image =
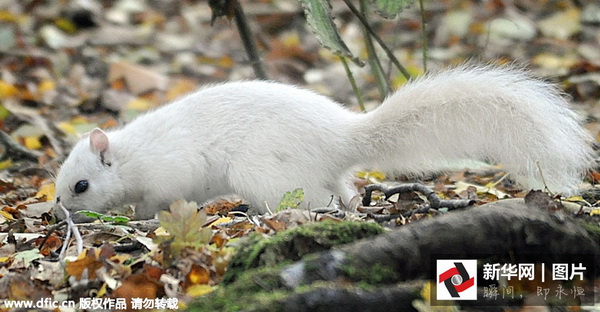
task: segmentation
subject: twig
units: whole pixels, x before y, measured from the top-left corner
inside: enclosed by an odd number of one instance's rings
[[[538,168],[542,182],[544,186],[545,191],[546,191],[552,195],[554,195],[554,194],[548,187],[544,176],[543,171],[541,167],[540,162],[539,160],[536,160],[536,165]]]
[[[427,73],[427,47],[428,49],[427,41],[427,37],[426,20],[424,2],[423,0],[419,0],[421,16],[421,22],[423,43],[422,55],[423,53],[423,71]]]
[[[240,1],[236,1],[235,13],[234,16],[237,28],[254,71],[258,79],[267,80],[268,78],[262,62],[258,53],[256,45],[253,38],[252,32],[246,18],[245,14],[241,5]]]
[[[58,205],[65,215],[65,220],[67,224],[67,234],[59,256],[60,259],[64,259],[66,252],[72,233],[75,238],[77,245],[77,254],[80,254],[83,250],[83,241],[80,233],[77,227],[74,223],[70,215],[69,211],[65,208],[63,204],[59,202]]]
[[[410,73],[406,69],[404,66],[402,66],[391,50],[387,47],[381,38],[375,33],[361,13],[357,9],[352,3],[351,0],[343,0],[352,12],[359,20],[361,23],[369,32],[378,43],[392,62],[405,77],[406,79],[410,79],[411,77]]]
[[[501,177],[501,178],[490,185],[486,185],[487,188],[489,189],[494,188],[507,178],[511,174],[507,173]]]
[[[321,207],[319,208],[315,208],[310,210],[311,214],[314,213],[315,215],[315,219],[318,214],[327,215],[333,216],[333,217],[341,219],[345,218],[347,214],[351,214],[341,209],[329,207]]]
[[[385,77],[381,61],[376,52],[373,44],[372,39],[367,28],[363,26],[363,35],[365,43],[366,51],[368,56],[368,60],[371,71],[377,83],[381,97],[385,99],[392,90],[388,79]],[[363,15],[367,20],[368,14],[368,5],[367,0],[360,0],[360,8]]]
[[[426,196],[430,204],[428,209],[448,208],[449,210],[466,207],[472,205],[477,201],[473,200],[466,200],[462,199],[450,200],[443,200],[431,189],[420,183],[412,183],[408,184],[403,184],[389,189],[385,184],[373,184],[365,187],[365,195],[362,202],[363,206],[369,206],[371,201],[372,190],[378,190],[384,193],[386,199],[395,194],[402,193],[406,193],[414,191],[419,192]]]

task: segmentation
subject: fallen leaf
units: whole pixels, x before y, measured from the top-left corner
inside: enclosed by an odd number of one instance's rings
[[[108,79],[110,83],[122,78],[126,83],[129,88],[134,94],[139,95],[146,92],[154,90],[166,90],[168,85],[169,79],[168,77],[148,68],[127,62],[116,62],[111,64],[109,71],[109,75]]]
[[[161,211],[159,214],[159,221],[161,225],[170,235],[164,236],[157,236],[158,243],[165,243],[169,241],[169,245],[171,249],[172,256],[178,256],[187,247],[195,249],[200,247],[209,243],[212,236],[212,229],[203,227],[207,220],[207,214],[203,211],[198,211],[198,205],[194,202],[188,202],[181,200],[171,204],[169,211]]]
[[[43,184],[39,189],[35,196],[38,198],[41,198],[45,196],[47,202],[54,201],[55,187],[54,183],[46,183],[48,184]]]
[[[190,272],[186,275],[186,284],[189,285],[204,284],[208,284],[210,281],[210,271],[204,266],[196,264],[192,264]]]
[[[49,237],[48,238],[39,253],[45,256],[49,256],[52,252],[56,252],[62,245],[62,239],[57,236],[54,234]],[[35,240],[34,244],[35,246],[39,246],[44,239],[45,238],[41,237]]]
[[[44,258],[44,257],[37,248],[36,248],[28,250],[19,252],[14,255],[15,262],[21,262],[23,268],[28,268],[31,264],[32,261],[39,259]],[[15,263],[12,264],[15,265]]]
[[[212,292],[216,289],[216,287],[204,284],[202,285],[194,285],[186,289],[186,294],[192,297],[198,297],[203,296]]]
[[[96,256],[96,249],[91,249],[89,250],[85,250],[79,255],[77,260],[71,262],[67,262],[65,269],[66,273],[71,276],[75,276],[79,281],[82,276],[84,271],[87,270],[90,279],[96,279],[96,271],[103,266],[103,265]]]
[[[145,274],[141,273],[132,275],[123,280],[121,286],[114,290],[112,294],[112,298],[124,298],[128,306],[127,308],[130,309],[130,305],[131,299],[135,298],[154,299],[158,297],[159,291],[162,286],[158,281],[152,279]]]

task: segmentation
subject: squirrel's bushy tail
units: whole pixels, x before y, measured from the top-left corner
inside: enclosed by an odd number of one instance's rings
[[[550,190],[569,193],[581,180],[582,176],[592,163],[591,138],[582,127],[559,90],[553,85],[531,77],[526,70],[491,66],[480,67],[464,65],[436,75],[428,75],[408,84],[392,95],[377,109],[364,116],[358,129],[368,136],[364,145],[365,165],[406,173],[418,174],[441,169],[464,159],[482,159],[501,164],[518,181],[528,187],[541,188],[543,184],[537,163]]]

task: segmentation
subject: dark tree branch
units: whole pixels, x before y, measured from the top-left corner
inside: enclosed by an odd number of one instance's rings
[[[419,192],[426,196],[430,204],[429,207],[433,209],[446,208],[450,210],[459,208],[463,208],[474,204],[475,200],[466,200],[462,199],[450,200],[443,200],[431,189],[420,183],[413,183],[409,184],[405,184],[390,188],[383,184],[376,184],[365,186],[365,194],[362,202],[363,206],[369,206],[371,201],[372,193],[375,190],[381,191],[385,196],[386,199],[390,198],[393,194],[406,193],[414,191]]]
[[[249,25],[242,7],[239,1],[236,1],[235,13],[234,16],[237,28],[244,45],[246,51],[256,76],[258,79],[267,80],[268,78],[259,54]]]

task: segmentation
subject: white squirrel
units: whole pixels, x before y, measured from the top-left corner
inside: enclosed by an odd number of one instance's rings
[[[231,82],[205,88],[141,116],[122,128],[106,132],[96,128],[77,144],[62,166],[56,181],[56,199],[70,211],[87,210],[102,212],[118,205],[136,203],[136,218],[147,219],[179,198],[201,203],[220,195],[238,194],[261,212],[266,212],[265,203],[274,208],[285,192],[301,187],[305,193],[304,202],[313,207],[327,205],[333,195],[339,195],[346,204],[358,192],[350,181],[354,168],[363,167],[412,174],[442,169],[454,161],[468,159],[485,159],[500,163],[520,182],[529,187],[543,187],[545,182],[551,191],[572,192],[592,163],[591,138],[582,127],[559,90],[553,85],[531,77],[527,71],[513,68],[463,65],[437,74],[424,76],[409,83],[385,100],[381,106],[368,113],[353,113],[327,97],[291,85],[262,81]]]

